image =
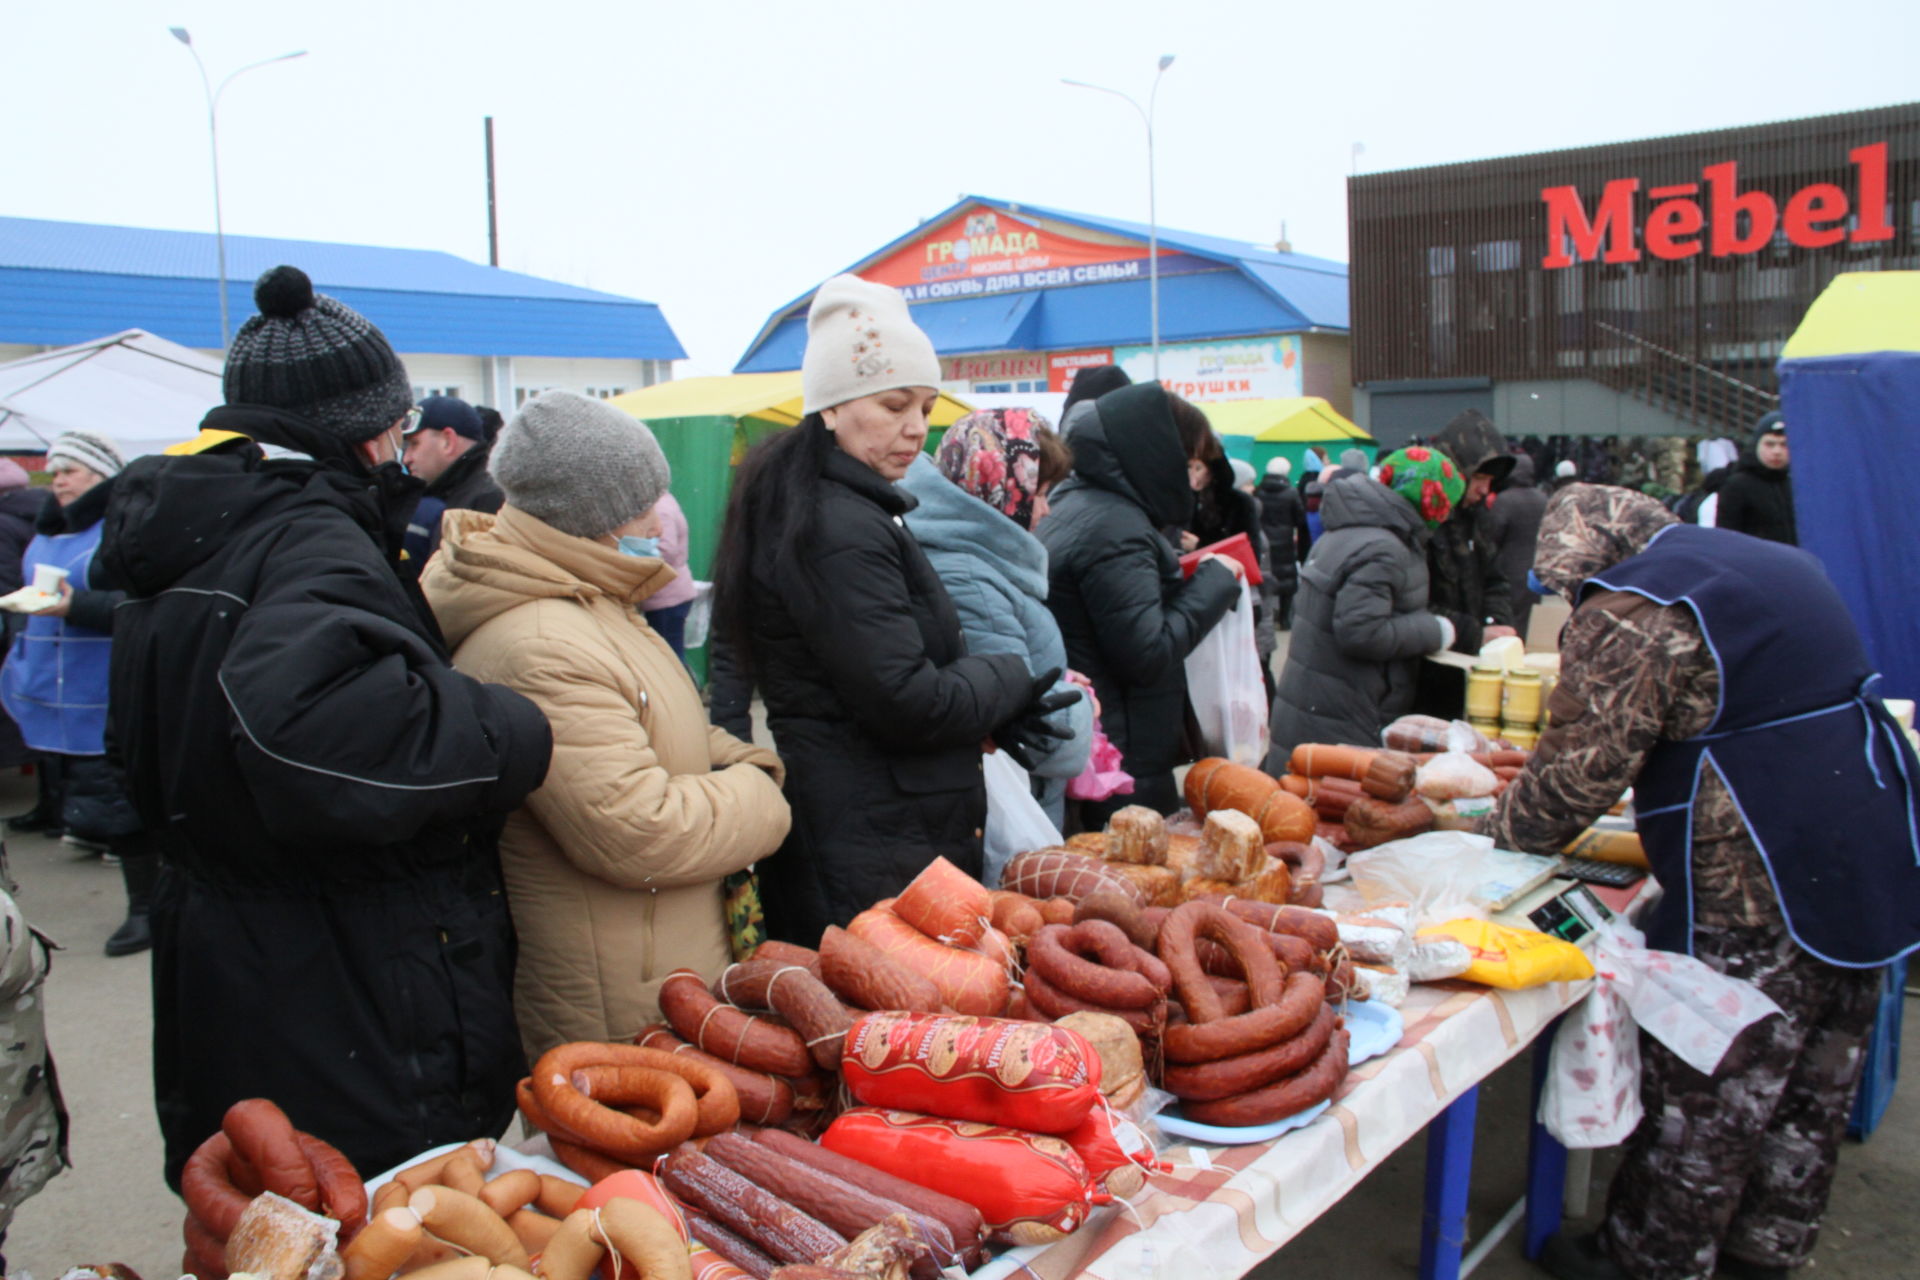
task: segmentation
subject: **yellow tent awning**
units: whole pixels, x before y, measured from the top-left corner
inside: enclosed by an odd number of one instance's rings
[[[1200,404],[1217,434],[1246,437],[1260,443],[1304,443],[1346,438],[1362,441],[1372,440],[1363,430],[1335,410],[1322,397],[1293,397]]]
[[[1854,272],[1839,274],[1816,299],[1783,350],[1782,359],[1800,359],[1894,351],[1920,351],[1920,271]]]
[[[690,378],[660,383],[615,397],[609,403],[642,420],[709,416],[758,419],[781,426],[793,426],[801,422],[803,400],[801,374],[795,371]],[[943,392],[931,416],[932,427],[947,427],[973,410],[969,405]]]

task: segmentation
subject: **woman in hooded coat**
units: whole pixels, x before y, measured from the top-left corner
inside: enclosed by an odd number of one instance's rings
[[[1022,658],[1032,674],[1066,667],[1067,657],[1059,626],[1047,608],[1047,552],[1031,530],[1049,511],[1050,489],[1069,474],[1073,456],[1043,420],[1025,409],[993,409],[972,414],[947,429],[936,457],[919,456],[899,486],[919,501],[905,519],[953,600],[971,654],[1010,653]],[[1057,744],[1031,754],[1026,766],[1037,782],[1038,798],[1057,828],[1063,823],[1067,783],[1085,768],[1092,745],[1092,707],[1085,698],[1077,698],[1051,718],[1062,734]],[[1064,692],[1073,686],[1063,675],[1055,689]]]
[[[1074,452],[1074,474],[1059,490],[1038,536],[1049,552],[1049,606],[1060,625],[1071,667],[1090,677],[1102,708],[1102,728],[1122,754],[1126,771],[1136,780],[1133,794],[1088,805],[1088,824],[1100,822],[1114,809],[1133,802],[1171,814],[1182,803],[1172,775],[1181,758],[1180,744],[1186,688],[1184,660],[1237,600],[1239,564],[1216,555],[1204,560],[1191,578],[1183,578],[1176,553],[1160,530],[1185,528],[1195,503],[1186,465],[1202,436],[1210,434],[1204,414],[1155,383],[1143,383],[1111,392],[1075,411],[1067,439]]]
[[[1383,460],[1378,483],[1362,472],[1343,471],[1326,487],[1321,508],[1326,528],[1302,568],[1293,635],[1274,705],[1268,771],[1285,773],[1292,748],[1302,743],[1377,744],[1381,728],[1412,708],[1421,656],[1450,647],[1453,625],[1428,610],[1428,578],[1425,544],[1432,528],[1444,521],[1466,484],[1449,460],[1435,450],[1413,446]]]

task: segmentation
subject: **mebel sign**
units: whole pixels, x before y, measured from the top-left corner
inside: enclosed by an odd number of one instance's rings
[[[1888,216],[1888,143],[1882,142],[1854,149],[1848,153],[1854,170],[1854,193],[1832,183],[1813,183],[1790,194],[1782,205],[1768,191],[1740,189],[1737,160],[1703,167],[1706,200],[1700,200],[1701,182],[1649,188],[1645,223],[1636,237],[1634,222],[1640,178],[1621,178],[1607,182],[1590,216],[1575,185],[1543,188],[1540,195],[1547,208],[1547,253],[1540,265],[1549,270],[1597,259],[1610,265],[1639,262],[1644,251],[1659,259],[1679,260],[1706,252],[1717,258],[1758,252],[1782,232],[1791,244],[1804,248],[1893,240],[1895,233]]]

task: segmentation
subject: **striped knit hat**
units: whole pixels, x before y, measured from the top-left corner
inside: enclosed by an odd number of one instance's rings
[[[414,406],[406,370],[380,330],[360,314],[331,297],[316,294],[307,274],[292,266],[279,266],[259,277],[253,295],[261,313],[247,320],[233,339],[224,369],[223,388],[228,403],[273,406],[308,418],[350,444],[371,439],[388,430]]]
[[[55,469],[64,462],[90,470],[104,478],[114,477],[126,466],[125,460],[116,442],[109,437],[95,433],[79,431],[68,431],[58,436],[49,448],[46,458],[49,470]]]

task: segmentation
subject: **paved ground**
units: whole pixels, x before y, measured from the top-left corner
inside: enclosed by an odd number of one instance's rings
[[[19,1210],[4,1250],[12,1270],[49,1280],[79,1262],[123,1261],[151,1280],[169,1280],[179,1272],[181,1206],[161,1182],[160,1144],[150,1102],[148,974],[145,956],[108,961],[99,949],[125,913],[118,870],[67,846],[32,836],[9,841],[9,856],[27,917],[61,942],[46,995],[50,1034],[73,1119],[73,1167]],[[1912,1094],[1920,1075],[1920,1035],[1906,1050],[1907,1095],[1896,1098],[1880,1131],[1866,1145],[1848,1145],[1815,1274],[1835,1280],[1864,1280],[1915,1274],[1920,1228],[1910,1204],[1920,1173],[1920,1103]],[[1415,1274],[1425,1143],[1417,1139],[1394,1156],[1369,1181],[1255,1274],[1275,1280],[1284,1275],[1338,1275],[1344,1280],[1382,1280]],[[1487,1230],[1522,1194],[1528,1083],[1524,1059],[1494,1076],[1482,1089],[1469,1233]],[[1476,1274],[1491,1280],[1519,1280],[1541,1274],[1520,1257],[1517,1235],[1501,1245]],[[31,781],[0,777],[0,813],[18,813],[31,805]],[[1603,1153],[1596,1172],[1594,1210],[1599,1205],[1608,1166]]]

